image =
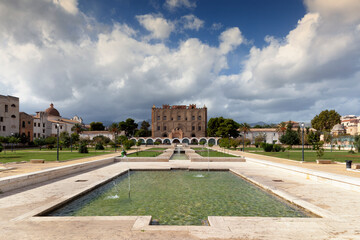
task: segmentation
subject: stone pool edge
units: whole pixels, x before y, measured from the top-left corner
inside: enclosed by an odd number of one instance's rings
[[[232,219],[238,221],[250,218],[245,216],[208,216],[209,226],[179,225],[151,225],[152,216],[83,216],[71,217],[65,216],[61,217],[47,216],[41,216],[74,199],[108,182],[117,177],[127,173],[128,168],[124,168],[121,172],[108,177],[107,179],[98,181],[84,189],[82,189],[70,195],[64,196],[57,200],[26,213],[11,220],[12,221],[30,221],[34,222],[43,221],[83,221],[96,220],[105,221],[109,220],[116,221],[129,221],[133,222],[132,230],[141,231],[146,230],[163,231],[194,231],[207,229],[223,229],[226,224],[224,223],[224,219]],[[281,221],[285,219],[293,221],[297,221],[301,222],[306,221],[317,221],[324,218],[339,221],[339,219],[333,214],[308,202],[299,199],[292,195],[258,182],[250,177],[246,176],[231,168],[222,169],[214,168],[213,170],[226,170],[267,191],[297,206],[315,215],[320,216],[320,218],[308,218],[305,220],[301,218],[275,217],[249,217],[253,219],[274,219]],[[170,167],[158,167],[156,168],[147,168],[146,170],[153,171],[157,170],[164,171],[175,169]],[[187,169],[191,171],[198,170],[204,170],[204,168],[199,168],[190,167]],[[130,168],[130,170],[144,170],[143,168]]]

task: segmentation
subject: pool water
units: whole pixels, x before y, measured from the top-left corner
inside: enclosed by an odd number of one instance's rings
[[[130,198],[129,197],[129,183],[127,173],[121,176],[83,196],[71,202],[65,206],[49,214],[53,216],[133,216],[150,215],[162,225],[201,225],[206,221],[208,216],[249,216],[272,217],[309,217],[307,214],[255,186],[227,171],[195,171],[173,170],[171,171],[131,171],[130,183],[131,187]]]

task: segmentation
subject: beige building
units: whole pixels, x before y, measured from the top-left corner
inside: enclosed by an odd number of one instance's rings
[[[26,137],[29,141],[33,141],[33,132],[34,128],[33,123],[34,121],[33,116],[28,114],[24,112],[20,112],[19,115],[19,135],[24,138]]]
[[[59,124],[59,133],[64,132],[72,133],[72,127],[76,124],[83,124],[82,118],[76,116],[71,119],[63,118],[53,104],[51,103],[49,108],[44,111],[35,112],[37,113],[34,117],[34,138],[43,138],[51,136],[56,136],[58,128],[56,124]]]
[[[250,140],[251,144],[254,144],[255,142],[255,138],[259,136],[263,136],[265,140],[266,143],[280,143],[279,139],[280,137],[279,133],[276,128],[251,128],[250,131],[245,134],[245,137]]]
[[[344,128],[345,132],[344,134],[355,135],[360,133],[360,126],[359,121],[360,123],[360,117],[358,117],[354,115],[345,115],[340,118],[341,122],[341,124]]]
[[[0,136],[10,136],[13,134],[18,134],[19,132],[19,98],[11,96],[8,96],[0,95]]]
[[[161,137],[166,137],[171,139],[176,138],[183,139],[181,138],[202,137],[206,137],[207,121],[207,109],[205,105],[203,108],[197,108],[195,104],[190,104],[189,106],[183,105],[163,105],[162,108],[156,108],[155,105],[152,108],[152,138]]]

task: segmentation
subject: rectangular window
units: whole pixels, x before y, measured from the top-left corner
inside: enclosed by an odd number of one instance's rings
[[[173,120],[173,118],[170,119]]]
[[[165,132],[167,129],[167,127],[166,126],[163,127],[164,129]]]
[[[185,121],[187,121],[187,117],[186,116]]]
[[[160,131],[160,126],[157,126],[157,130]]]
[[[198,131],[201,131],[201,126],[198,126]]]
[[[60,129],[62,129],[62,126],[60,126]]]
[[[192,116],[192,120],[195,120],[195,116]]]
[[[163,120],[166,120],[167,117],[165,116],[163,116]]]
[[[3,131],[6,131],[6,126],[3,126]]]
[[[5,112],[8,112],[8,105],[5,105]]]
[[[40,127],[40,123],[38,123],[38,127]]]
[[[34,133],[34,138],[36,138],[36,133]]]
[[[192,126],[192,130],[194,131],[195,130],[195,126]]]
[[[29,120],[28,122],[29,126],[31,123]]]
[[[36,127],[36,123],[34,123],[34,127]]]
[[[160,116],[157,116],[157,120],[160,120]]]
[[[201,120],[201,116],[198,116],[198,120]]]
[[[177,120],[181,120],[181,116],[179,116],[178,115]]]
[[[45,123],[43,123],[43,127],[45,127]]]
[[[38,138],[40,138],[40,133],[38,133]]]
[[[0,122],[3,122],[3,117],[0,117]]]
[[[45,129],[43,129],[43,133],[45,133]]]

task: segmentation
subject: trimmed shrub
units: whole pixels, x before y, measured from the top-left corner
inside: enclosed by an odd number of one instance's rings
[[[283,148],[279,145],[275,144],[273,146],[273,151],[276,152],[280,152],[282,149]]]
[[[3,148],[3,146],[0,142],[0,152],[2,152]]]
[[[271,144],[264,143],[262,144],[262,148],[263,148],[265,152],[272,152],[273,150],[273,144]]]
[[[96,150],[104,150],[105,149],[103,145],[102,146],[102,142],[101,144],[100,142],[96,144],[95,149]]]
[[[82,143],[79,148],[79,153],[88,153],[88,149],[86,143]]]

